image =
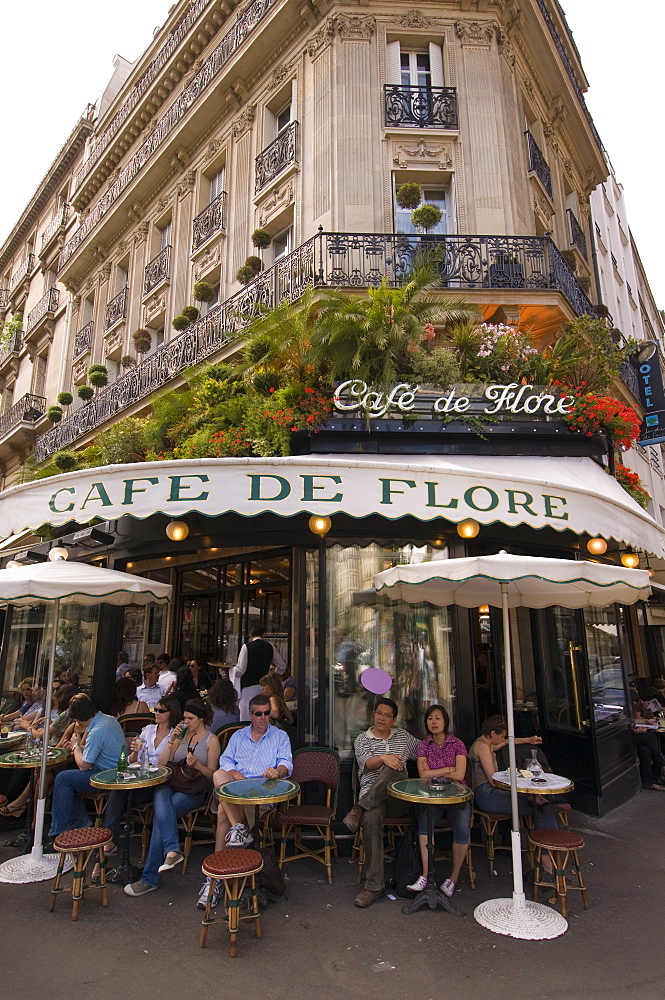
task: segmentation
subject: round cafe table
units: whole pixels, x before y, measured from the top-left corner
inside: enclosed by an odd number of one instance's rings
[[[519,794],[554,796],[565,794],[574,789],[574,783],[566,777],[547,772],[543,772],[540,780],[536,781],[531,778],[525,778],[520,775],[518,770],[517,781],[517,790]],[[509,770],[494,773],[493,779],[498,787],[510,790],[510,777]]]
[[[28,751],[19,749],[3,754],[0,758],[0,767],[4,768],[25,769],[30,769],[29,793],[26,808],[26,817],[24,831],[20,836],[21,846],[25,840],[24,853],[29,853],[32,847],[33,833],[32,825],[33,817],[33,808],[37,779],[37,774],[42,762],[42,750]],[[49,748],[47,758],[47,768],[67,761],[70,756],[70,751],[63,749]],[[3,746],[8,740],[2,740]],[[27,735],[23,733],[23,738]],[[15,842],[16,846],[20,845]]]
[[[237,805],[255,807],[254,832],[254,842],[256,847],[259,843],[259,810],[261,805],[270,805],[290,800],[296,797],[300,790],[300,785],[288,779],[268,779],[261,777],[253,778],[237,779],[215,789],[215,795],[219,801]]]
[[[167,781],[171,775],[171,769],[166,766],[151,766],[149,776],[145,777],[140,776],[138,768],[129,767],[127,771],[119,774],[116,768],[98,772],[89,780],[92,787],[109,791],[120,791],[127,792],[127,803],[125,815],[125,834],[121,864],[108,874],[107,881],[125,885],[139,880],[141,870],[130,862],[130,847],[132,796],[133,790],[160,785]],[[123,778],[123,773],[129,776]]]
[[[390,783],[387,790],[390,795],[400,800],[416,803],[423,806],[445,806],[465,803],[473,800],[473,791],[466,786],[452,781],[435,789],[431,788],[429,779],[404,779]],[[460,911],[455,908],[447,897],[437,888],[435,874],[435,860],[434,823],[432,809],[426,808],[427,828],[428,871],[426,888],[417,894],[414,900],[402,908],[402,913],[411,914],[427,904],[433,910],[439,905],[454,915],[461,916]]]

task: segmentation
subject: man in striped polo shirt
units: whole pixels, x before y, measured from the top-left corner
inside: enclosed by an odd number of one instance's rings
[[[360,780],[360,792],[357,805],[352,808],[343,821],[352,833],[362,826],[366,860],[365,887],[354,900],[356,906],[363,908],[371,906],[375,900],[384,894],[383,824],[387,812],[393,803],[400,812],[399,803],[389,799],[387,787],[390,782],[409,777],[405,767],[407,760],[415,760],[420,741],[403,729],[394,727],[398,711],[396,703],[389,698],[378,698],[375,704],[373,724],[368,730],[357,737],[354,745]]]

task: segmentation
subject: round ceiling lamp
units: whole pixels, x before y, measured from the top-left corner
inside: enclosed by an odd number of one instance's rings
[[[172,520],[166,525],[165,532],[169,540],[178,542],[186,539],[189,534],[189,527],[186,522],[179,520]]]
[[[53,562],[58,561],[65,561],[68,559],[69,553],[65,547],[60,546],[56,546],[51,548],[48,554],[48,559]]]
[[[480,615],[489,615],[489,607],[488,605],[478,606],[478,611]]]
[[[309,519],[308,524],[309,530],[313,533],[318,535],[322,538],[330,531],[332,524],[331,518],[327,516],[322,516],[312,515]]]
[[[607,543],[604,538],[600,537],[589,538],[586,548],[593,555],[602,555],[606,553],[607,549]]]
[[[480,528],[478,522],[473,519],[465,519],[457,525],[457,532],[460,537],[464,539],[473,539],[479,534]]]
[[[437,537],[430,541],[431,546],[436,549],[442,549],[446,547],[447,541],[446,537]]]
[[[629,568],[637,568],[639,565],[639,554],[634,552],[626,551],[621,554],[621,562],[624,567]]]

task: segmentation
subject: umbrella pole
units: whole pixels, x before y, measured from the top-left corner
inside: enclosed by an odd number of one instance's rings
[[[505,682],[506,692],[506,714],[507,718],[512,826],[511,835],[513,874],[513,902],[515,906],[523,908],[525,904],[525,897],[523,883],[521,842],[519,828],[519,820],[513,704],[514,700],[512,674],[512,664],[510,634],[510,624],[508,604],[508,589],[503,583],[501,587],[502,604]]]
[[[53,604],[53,614],[52,635],[44,711],[45,716],[42,746],[42,760],[39,781],[39,788],[36,809],[32,857],[39,861],[43,856],[43,833],[45,813],[47,764],[50,736],[51,706],[57,644],[57,636],[59,621],[59,612],[60,600],[56,599]]]

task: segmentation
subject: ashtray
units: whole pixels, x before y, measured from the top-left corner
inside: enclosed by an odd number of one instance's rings
[[[531,778],[532,783],[539,783],[546,784],[547,780],[544,778]]]
[[[438,777],[430,779],[429,784],[429,789],[432,791],[443,791],[447,786],[451,784],[451,779],[448,777]]]

